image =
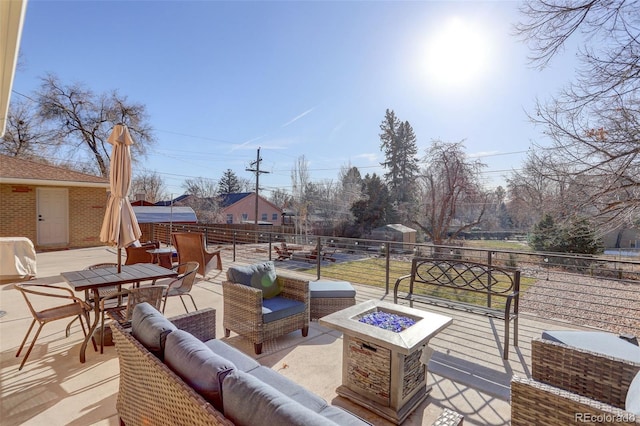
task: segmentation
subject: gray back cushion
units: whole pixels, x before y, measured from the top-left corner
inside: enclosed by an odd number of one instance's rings
[[[246,372],[259,367],[260,365],[256,360],[221,340],[217,339],[213,339],[205,342],[205,345],[215,353],[220,356],[233,362],[237,369]]]
[[[232,266],[227,269],[227,277],[228,281],[245,285],[251,286],[251,279],[253,275],[256,271],[255,265],[247,265],[245,266]]]
[[[152,353],[162,359],[164,349],[165,339],[168,334],[177,329],[175,325],[168,320],[164,315],[148,303],[144,302],[136,305],[133,312],[131,324],[133,337],[137,339],[140,343]]]
[[[334,425],[336,424],[296,402],[274,388],[249,374],[236,370],[225,376],[222,385],[224,415],[235,424],[243,426],[255,425],[259,426],[267,424],[295,426],[317,426]]]
[[[214,353],[202,342],[186,331],[176,330],[167,336],[165,348],[165,364],[170,368],[195,390],[219,410],[222,409],[220,390],[220,385],[224,375],[235,369],[235,365],[230,361]]]
[[[232,282],[245,285],[250,286],[263,291],[263,297],[268,299],[276,296],[282,291],[276,279],[276,273],[274,261],[268,261],[244,266],[232,266],[227,269],[227,279]]]

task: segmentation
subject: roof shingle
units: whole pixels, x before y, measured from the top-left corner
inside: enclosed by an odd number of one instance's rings
[[[60,167],[0,154],[0,179],[19,179],[49,181],[56,181],[80,183],[84,183],[109,184],[109,180],[103,177],[86,174]]]

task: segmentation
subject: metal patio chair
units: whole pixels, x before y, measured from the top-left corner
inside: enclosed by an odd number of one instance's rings
[[[33,317],[31,324],[15,356],[19,356],[36,322],[40,325],[18,369],[21,370],[30,354],[39,335],[44,325],[57,320],[72,318],[66,328],[66,337],[70,336],[70,327],[75,320],[79,319],[83,332],[86,338],[87,332],[83,318],[89,329],[89,313],[92,309],[92,307],[74,295],[71,289],[54,285],[35,282],[14,283],[14,288],[21,292]],[[50,306],[51,300],[46,301],[45,299],[51,299],[55,298],[67,303],[56,306],[38,309],[39,306],[44,305]],[[96,343],[93,340],[94,347],[97,351]]]

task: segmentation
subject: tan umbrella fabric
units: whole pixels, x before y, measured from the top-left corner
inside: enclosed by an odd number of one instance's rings
[[[133,143],[127,127],[118,123],[114,128],[107,141],[113,145],[110,162],[110,188],[111,192],[108,200],[104,219],[100,235],[100,240],[120,249],[129,245],[140,238],[142,234],[134,212],[127,196],[130,188],[132,177],[130,147]],[[121,265],[120,253],[119,249],[118,264]]]

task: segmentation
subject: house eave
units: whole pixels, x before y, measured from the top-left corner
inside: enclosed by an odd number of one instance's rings
[[[0,85],[0,137],[4,136],[14,77],[18,59],[20,40],[26,12],[27,0],[4,0],[0,2],[0,51],[2,54],[0,57],[0,68],[1,72]]]
[[[106,183],[73,181],[53,180],[36,179],[14,178],[4,178],[0,177],[0,184],[28,185],[37,186],[54,186],[77,187],[86,187],[103,188],[108,189],[110,185]]]

